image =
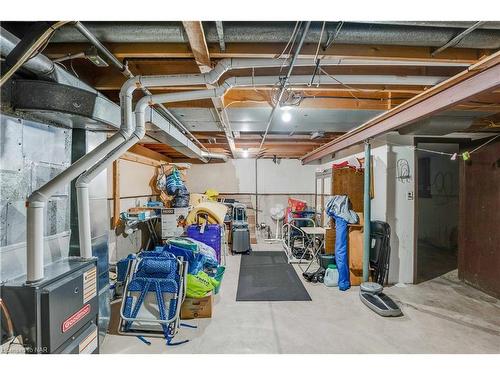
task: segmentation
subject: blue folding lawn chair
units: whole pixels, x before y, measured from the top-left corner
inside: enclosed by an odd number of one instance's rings
[[[120,322],[118,332],[124,335],[134,335],[147,344],[151,343],[143,337],[164,337],[167,345],[176,345],[184,343],[189,340],[173,343],[173,338],[178,332],[180,326],[193,327],[180,322],[180,308],[186,294],[186,286],[187,264],[183,259],[165,251],[144,251],[134,259],[130,259],[127,271],[126,279],[122,302],[120,309]]]

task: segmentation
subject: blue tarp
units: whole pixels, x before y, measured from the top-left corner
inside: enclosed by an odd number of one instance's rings
[[[347,247],[348,229],[347,222],[344,218],[334,215],[336,229],[335,250],[335,258],[339,276],[338,286],[341,291],[346,290],[350,288],[350,280],[349,273],[348,256]]]
[[[188,262],[188,273],[195,275],[206,268],[217,268],[218,264],[216,260],[209,257],[198,251],[193,251],[169,244],[167,244],[163,249],[164,252],[168,252],[173,254],[176,256],[182,256],[184,260]]]

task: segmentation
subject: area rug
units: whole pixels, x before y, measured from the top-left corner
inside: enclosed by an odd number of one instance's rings
[[[280,251],[255,251],[248,255],[242,255],[240,267],[239,278],[236,301],[311,301],[311,298],[292,265],[288,264],[285,254]]]

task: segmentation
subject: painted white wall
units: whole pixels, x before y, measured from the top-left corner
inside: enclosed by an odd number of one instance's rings
[[[259,223],[265,223],[269,225],[274,237],[276,228],[275,224],[270,215],[270,209],[279,204],[286,207],[288,198],[292,197],[306,201],[310,207],[314,206],[314,189],[316,166],[312,165],[303,166],[299,160],[283,159],[278,165],[269,159],[258,159],[257,164],[257,177],[259,198],[258,203],[259,212],[258,217]],[[225,163],[207,164],[193,164],[187,175],[186,186],[190,192],[204,192],[210,187],[222,193],[233,193],[252,194],[251,200],[255,208],[254,196],[256,187],[255,182],[255,159],[234,159]]]
[[[189,191],[195,193],[202,193],[208,189],[212,188],[220,192],[233,193],[251,193],[255,192],[255,164],[253,159],[231,159],[225,163],[203,164],[193,164],[188,172],[187,176],[186,185]]]
[[[411,137],[395,136],[389,136],[388,141],[392,144],[388,144],[387,169],[386,220],[391,227],[391,254],[389,278],[389,282],[413,283],[414,273],[414,243],[415,239],[414,226],[414,211],[415,199],[408,199],[408,193],[414,194],[415,187],[414,168],[414,151],[410,146],[413,142]],[[398,179],[397,161],[405,159],[410,167],[410,178],[407,182]]]
[[[120,197],[120,212],[126,211],[130,208],[146,205],[150,197],[154,193],[151,187],[150,183],[156,172],[156,168],[151,166],[126,160],[120,160]],[[147,232],[146,228],[140,229],[129,235],[123,234],[121,226],[117,230],[113,229],[109,229],[109,259],[111,263],[114,263],[131,253],[136,252],[146,244],[146,240]],[[108,188],[108,198],[112,198],[113,191],[112,186],[112,168],[107,168]],[[110,219],[113,215],[113,201],[108,199],[108,216]]]
[[[210,187],[222,193],[255,193],[255,159],[233,159],[225,163],[203,164],[193,164],[188,172],[186,186],[190,192],[204,192]],[[259,159],[258,164],[258,192],[267,194],[290,193],[314,194],[314,176],[317,166],[308,165],[304,167],[299,160],[281,160],[280,164],[275,164],[271,159]]]
[[[120,182],[120,197],[141,196],[148,196],[154,194],[154,193],[150,185],[150,182],[157,171],[155,167],[147,165],[126,160],[119,160]],[[108,198],[113,198],[112,183],[112,168],[107,168],[108,190]]]
[[[308,165],[302,165],[301,160],[291,159],[285,159],[281,160],[280,164],[275,164],[271,159],[260,159],[258,162],[258,193],[280,193],[303,194],[305,193],[314,194],[315,189],[314,185],[315,181],[315,173],[318,166]]]
[[[383,138],[372,141],[372,154],[374,189],[374,197],[371,201],[371,220],[377,220],[386,221],[391,227],[391,253],[389,279],[389,283],[413,283],[414,233],[414,200],[408,200],[408,193],[414,191],[413,167],[414,163],[414,150],[408,146],[412,145],[412,138],[398,135],[389,135]],[[321,165],[321,169],[331,168],[333,163],[338,163],[353,157],[364,158],[364,145],[358,145],[342,151],[336,154],[332,161]],[[410,167],[411,180],[407,182],[402,182],[397,179],[397,170],[396,165],[398,159],[406,159]]]

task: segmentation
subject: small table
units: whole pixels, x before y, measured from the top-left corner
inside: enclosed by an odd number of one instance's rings
[[[147,244],[144,249],[148,251],[153,244],[153,249],[160,244],[160,240],[157,233],[156,228],[158,224],[161,217],[160,215],[151,215],[144,219],[132,218],[127,219],[125,223],[126,226],[136,226],[141,223],[145,224],[148,230],[149,236]]]
[[[307,235],[310,240],[309,243],[313,242],[312,243],[313,252],[313,256],[307,267],[303,272],[307,272],[311,265],[317,257],[324,243],[324,238],[326,234],[326,229],[322,227],[302,227],[301,230]],[[321,236],[323,238],[318,246],[316,246],[316,240],[317,236]],[[302,268],[299,262],[299,266],[302,270]]]

